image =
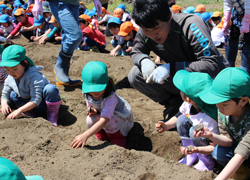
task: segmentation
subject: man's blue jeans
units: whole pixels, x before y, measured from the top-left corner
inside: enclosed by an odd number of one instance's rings
[[[242,48],[241,66],[241,68],[248,72],[249,75],[250,73],[250,33],[245,33],[244,36],[244,44]]]
[[[79,20],[78,22],[79,16],[79,5],[73,5],[55,0],[50,0],[49,3],[51,11],[55,18],[61,26],[62,28],[61,35],[62,33],[62,45],[61,49],[64,53],[72,55],[74,51],[80,43],[82,39],[82,33],[79,27]]]
[[[191,138],[192,141],[195,146],[205,146],[209,145],[209,139],[203,137],[195,138],[193,135],[193,126],[191,120],[189,120],[187,116],[183,115],[180,115],[177,120],[176,126],[177,128],[178,134],[179,132],[180,137],[187,137]]]
[[[48,84],[44,87],[43,92],[43,97],[41,102],[38,106],[31,110],[38,116],[43,117],[47,114],[46,102],[44,101],[51,102],[57,102],[61,100],[58,88],[54,85],[52,84]],[[14,103],[17,107],[21,107],[22,106],[30,101],[30,99],[24,99],[20,97],[13,91],[11,91],[10,97]]]

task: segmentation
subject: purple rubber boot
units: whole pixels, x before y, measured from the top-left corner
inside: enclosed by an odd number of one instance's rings
[[[61,100],[57,102],[50,102],[46,101],[47,109],[47,120],[51,122],[53,125],[57,126],[58,115],[60,106]]]
[[[192,166],[195,161],[196,163],[197,157],[198,159],[197,153],[193,153],[193,154],[188,155],[184,158],[179,161],[179,163],[185,164],[189,166]],[[189,145],[193,145],[194,147],[194,145],[191,139],[186,137],[181,137],[182,141],[181,146],[186,147]]]
[[[198,163],[193,167],[196,169],[202,171],[209,171],[213,169],[215,165],[215,164],[214,160],[213,160],[211,155],[201,154],[202,153],[197,153],[199,159]]]

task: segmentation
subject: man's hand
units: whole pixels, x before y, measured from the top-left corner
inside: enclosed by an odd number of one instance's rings
[[[229,24],[231,17],[231,12],[229,11],[224,11],[224,21],[222,29],[223,34],[226,36],[230,35],[229,34],[228,27],[229,29]]]
[[[42,0],[35,0],[35,3],[32,10],[32,13],[37,20],[39,19],[38,15],[41,14],[39,15],[43,16],[43,13]]]
[[[141,71],[144,79],[147,80],[148,78],[151,74],[156,68],[155,62],[154,64],[149,58],[146,58],[142,60],[141,63]]]
[[[157,67],[151,74],[148,78],[147,77],[146,83],[154,83],[163,84],[165,79],[167,79],[170,75],[170,64],[168,63]]]

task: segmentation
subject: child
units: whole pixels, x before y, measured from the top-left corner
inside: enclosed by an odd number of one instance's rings
[[[79,15],[83,14],[87,14],[89,11],[86,7],[83,2],[79,2]]]
[[[93,27],[93,29],[99,29],[99,24],[97,20],[97,13],[93,11],[90,11],[86,14],[92,19],[91,24]]]
[[[182,13],[181,7],[178,5],[173,5],[171,8],[174,13]]]
[[[216,104],[219,110],[218,119],[219,125],[220,135],[214,134],[209,130],[205,128],[193,136],[198,137],[204,137],[208,138],[212,141],[217,144],[213,151],[212,155],[215,160],[221,165],[225,167],[221,172],[215,179],[229,179],[234,173],[234,179],[238,179],[235,177],[241,175],[241,179],[247,179],[247,175],[249,178],[250,172],[249,168],[250,164],[250,160],[249,157],[250,153],[249,148],[250,150],[250,107],[249,103],[250,91],[250,78],[247,72],[242,69],[234,67],[229,67],[221,71],[215,78],[211,86],[212,87],[207,87],[205,91],[200,96],[203,101],[209,104]]]
[[[215,146],[210,145],[209,139],[205,138],[194,138],[193,133],[193,126],[200,124],[209,129],[215,134],[219,134],[218,130],[217,117],[217,109],[215,105],[210,105],[205,103],[199,98],[199,94],[203,92],[212,82],[212,78],[208,74],[204,73],[196,72],[189,72],[185,70],[179,70],[175,75],[173,79],[174,85],[180,90],[180,94],[183,100],[184,101],[179,110],[180,112],[173,117],[165,123],[163,121],[159,121],[156,125],[157,131],[161,133],[172,128],[177,127],[177,130],[182,139],[182,143],[181,152],[187,156],[179,161],[180,163],[192,166],[198,158],[199,162],[194,166],[197,170],[206,171],[212,170],[215,164],[210,154],[211,154]],[[185,147],[189,145],[197,146],[193,150],[189,151]]]
[[[97,29],[92,29],[89,25],[92,21],[90,17],[87,15],[84,14],[79,16],[79,26],[82,31],[84,39],[82,45],[81,49],[83,49],[85,45],[90,47],[90,51],[99,52],[105,52],[105,48],[107,43],[104,35]]]
[[[195,8],[196,7],[190,6],[186,8],[187,9],[183,11],[183,13],[187,13],[194,14]]]
[[[107,24],[109,20],[109,19],[113,17],[114,16],[110,15],[110,13],[106,11],[106,10],[103,6],[102,8],[102,14],[99,16],[102,18],[98,23],[99,25],[103,25],[101,26],[99,26],[99,30],[102,31],[107,31],[105,30],[109,28],[106,28]]]
[[[1,3],[0,8],[2,14],[6,14],[9,15],[8,12],[9,8],[10,9],[6,4],[2,4]]]
[[[27,16],[25,12],[22,8],[18,8],[15,12],[14,15],[19,23],[17,25],[13,31],[9,34],[7,38],[10,39],[16,36],[16,34],[20,31],[27,39],[31,39],[29,38],[34,35],[33,30],[36,30],[34,29],[38,28],[33,26],[34,22],[34,18],[30,17]]]
[[[222,17],[222,13],[218,11],[214,11],[216,12],[213,12],[212,19],[213,23],[217,26],[221,21]]]
[[[197,5],[194,11],[196,13],[200,13],[201,14],[207,11],[206,10],[206,9],[204,5],[202,4],[198,4],[200,5]]]
[[[8,75],[7,71],[6,70],[3,66],[0,66],[0,96],[2,94],[3,86],[4,86],[4,82]],[[0,63],[2,60],[2,53],[4,49],[4,48],[1,44],[0,47]]]
[[[121,8],[116,8],[113,13],[113,17],[117,17],[118,18],[123,22],[125,21],[122,21],[124,12]]]
[[[213,13],[212,12],[208,13],[209,12],[205,12],[201,14],[200,17],[202,17],[205,22],[206,22],[209,27],[210,31],[212,31],[215,25],[214,24],[211,18]]]
[[[43,36],[47,35],[50,31],[48,31],[49,29],[49,24],[45,21],[45,17],[44,16],[40,16],[39,14],[39,19],[37,20],[36,18],[34,21],[33,27],[37,27],[36,32],[36,36],[32,36],[31,35],[30,40],[32,40],[36,42],[40,40]]]
[[[1,100],[1,112],[9,118],[13,119],[22,113],[32,117],[40,116],[42,117],[47,116],[48,121],[50,121],[53,125],[57,126],[58,113],[61,101],[59,92],[58,88],[54,85],[49,83],[48,79],[42,74],[41,70],[44,68],[41,66],[34,66],[33,61],[26,56],[26,52],[24,48],[18,45],[11,45],[4,50],[2,56],[2,61],[0,62],[0,66],[4,66],[9,74],[5,81],[4,86],[2,93]],[[13,111],[9,105],[11,101],[19,108]]]
[[[127,55],[127,53],[132,51],[133,43],[133,42],[138,30],[137,28],[133,26],[132,22],[128,21],[125,22],[120,25],[120,30],[118,34],[119,35],[122,37],[123,37],[123,39],[110,53],[110,55],[115,56],[116,56],[116,52],[120,50],[121,50],[124,46],[126,50],[126,54],[125,51],[123,55]]]
[[[131,21],[131,14],[127,11],[126,10],[126,6],[123,4],[119,4],[117,8],[121,8],[123,11],[124,12],[121,20],[122,22]]]
[[[0,20],[1,26],[3,30],[3,34],[4,32],[3,36],[6,37],[13,31],[16,26],[16,25],[9,20],[9,16],[6,14],[4,14],[0,16]],[[19,33],[17,34],[16,34],[15,38],[19,38],[20,37]]]
[[[115,89],[111,79],[108,76],[108,71],[107,67],[103,62],[97,61],[91,61],[85,65],[82,71],[82,77],[83,83],[82,87],[83,95],[88,107],[91,109],[87,114],[86,122],[89,129],[82,134],[76,136],[74,140],[71,144],[72,148],[84,147],[87,140],[92,135],[96,134],[96,139],[104,141],[109,140],[113,144],[115,144],[125,148],[126,146],[126,136],[133,126],[134,122],[131,108],[127,101],[126,101],[115,93]]]

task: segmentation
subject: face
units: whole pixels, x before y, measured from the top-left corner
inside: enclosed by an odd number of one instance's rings
[[[2,26],[6,28],[8,27],[8,23],[7,22],[5,23],[1,23]]]
[[[79,25],[80,29],[82,30],[87,27],[87,23],[85,24],[80,22]]]
[[[18,66],[10,67],[5,67],[6,70],[8,74],[14,78],[15,79],[20,80],[22,77],[25,71],[25,67],[20,64],[16,65]]]
[[[109,28],[110,32],[114,35],[118,35],[118,33],[120,29],[121,28],[115,27],[117,28]]]
[[[53,26],[56,27],[58,27],[59,26],[57,22],[53,22]]]
[[[23,15],[19,15],[21,16],[16,16],[17,21],[23,23],[27,22],[26,21],[26,17]]]
[[[93,97],[94,100],[100,100],[106,89],[102,90],[104,91],[96,92],[92,92],[88,93]]]
[[[167,38],[171,30],[171,19],[167,22],[165,22],[157,20],[158,25],[153,28],[143,28],[141,27],[143,31],[143,32],[145,35],[159,44],[163,44]]]
[[[45,18],[49,18],[51,15],[51,13],[49,12],[44,12],[43,14]]]
[[[237,114],[237,113],[241,107],[240,103],[240,101],[237,105],[235,101],[231,100],[227,101],[217,104],[216,105],[219,111],[223,114],[227,116],[233,115]]]
[[[128,40],[133,39],[133,32],[132,31],[127,35],[122,37],[127,41],[130,41]]]
[[[8,9],[2,9],[2,13],[4,14],[7,14]]]
[[[105,12],[102,12],[100,15],[100,17],[104,17],[105,16]]]

